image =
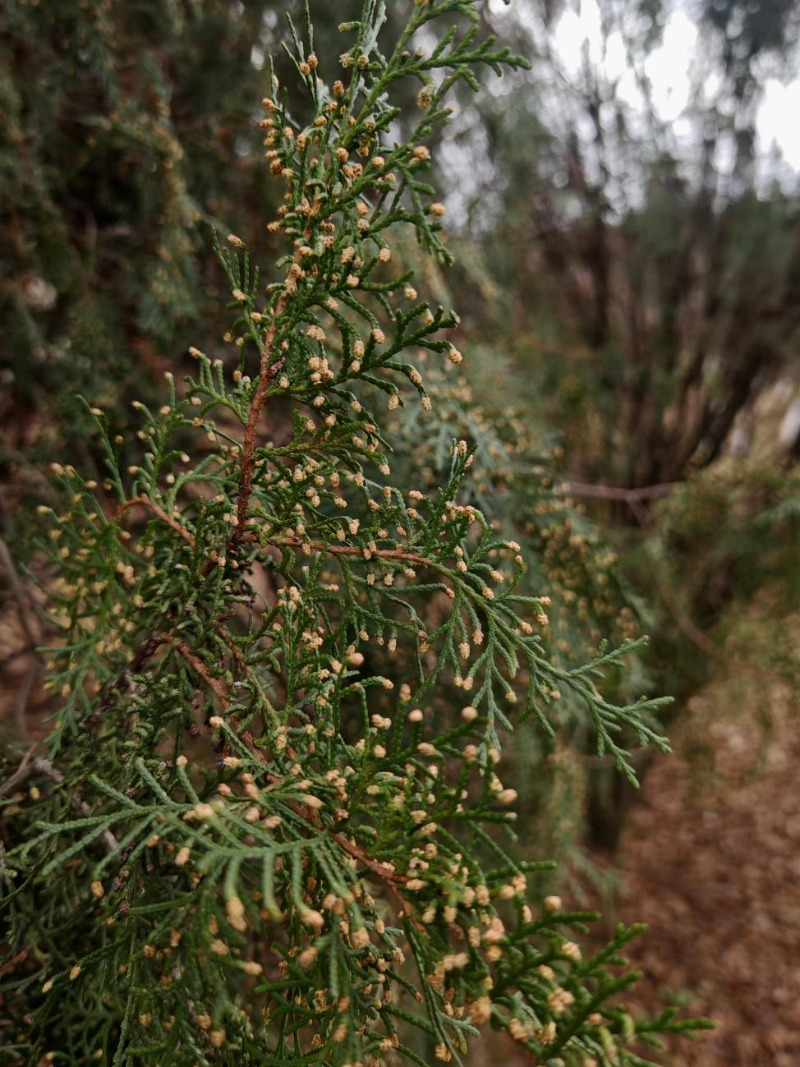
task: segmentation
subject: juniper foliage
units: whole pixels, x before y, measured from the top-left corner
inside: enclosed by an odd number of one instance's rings
[[[239,350],[233,376],[196,349],[197,373],[180,387],[168,374],[169,400],[157,411],[140,404],[142,460],[121,470],[118,444],[100,409],[93,409],[110,472],[101,487],[68,466],[56,470],[66,498],[41,546],[56,574],[49,592],[60,639],[47,650],[61,706],[27,798],[3,799],[20,843],[6,852],[0,885],[11,958],[3,983],[3,1051],[15,1062],[142,1064],[356,1064],[460,1062],[485,1025],[506,1031],[541,1064],[643,1065],[636,1041],[658,1046],[661,1034],[701,1026],[666,1013],[634,1022],[618,998],[637,976],[614,971],[635,929],[620,929],[607,947],[584,956],[575,939],[591,916],[528,899],[526,876],[537,866],[512,855],[515,793],[497,775],[502,737],[527,717],[550,734],[553,702],[568,693],[623,772],[633,774],[621,734],[664,746],[651,720],[661,700],[614,705],[598,692],[599,678],[634,646],[606,650],[581,667],[556,664],[539,637],[547,599],[520,590],[524,567],[519,545],[502,537],[465,493],[475,453],[465,440],[452,441],[446,477],[428,492],[394,483],[380,405],[395,409],[405,380],[427,410],[431,403],[414,356],[422,350],[458,363],[462,356],[443,332],[457,325],[456,316],[417,297],[409,272],[393,270],[391,234],[410,225],[423,248],[445,262],[440,206],[423,176],[430,161],[424,138],[447,117],[446,94],[458,80],[474,85],[474,67],[519,66],[523,61],[477,36],[477,11],[471,0],[418,1],[390,54],[378,50],[384,3],[365,0],[361,19],[343,26],[342,80],[324,81],[334,62],[315,56],[311,20],[291,33],[290,56],[316,114],[309,126],[295,124],[275,74],[263,124],[270,168],[286,189],[273,229],[291,245],[265,292],[243,241],[233,234],[217,252],[232,294],[228,342]],[[395,144],[393,90],[399,79],[418,79],[420,114],[411,138]],[[282,403],[292,410],[292,432],[282,445],[260,439],[262,416]],[[416,48],[415,34],[448,15],[462,18],[427,51]],[[458,722],[448,721],[436,693],[454,683],[466,694]],[[400,684],[371,667],[389,652],[409,667]]]
[[[547,657],[556,664],[574,666],[595,655],[604,637],[617,642],[637,638],[643,625],[651,625],[652,614],[626,581],[615,555],[557,474],[562,448],[523,406],[518,411],[507,402],[510,384],[518,381],[512,366],[495,353],[476,349],[471,339],[467,371],[421,353],[416,359],[425,369],[425,382],[434,406],[434,419],[413,402],[401,407],[387,427],[393,445],[392,470],[397,483],[432,490],[448,472],[453,437],[464,438],[474,444],[474,463],[461,489],[461,501],[475,506],[488,516],[498,537],[519,542],[526,565],[517,590],[535,596],[547,591],[546,615],[539,615],[535,624]],[[582,699],[566,688],[558,690],[559,701],[547,710],[553,732],[543,732],[535,721],[515,722],[515,743],[504,752],[504,780],[517,791],[518,844],[530,858],[550,859],[568,870],[579,870],[601,889],[607,879],[581,844],[586,823],[597,826],[596,803],[605,811],[605,783],[629,792],[610,760],[591,759],[595,746]],[[625,702],[654,689],[643,654],[629,648],[624,664],[604,674],[603,694]],[[456,714],[464,699],[457,673],[451,686],[439,684],[441,722],[446,705]],[[564,884],[564,871],[555,869],[532,878],[531,890],[543,894]],[[402,681],[407,665],[395,654],[380,666],[394,681]],[[572,883],[579,899],[585,887]]]

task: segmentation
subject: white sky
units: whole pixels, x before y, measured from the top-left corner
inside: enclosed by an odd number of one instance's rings
[[[649,55],[644,71],[651,83],[653,100],[658,114],[665,122],[675,123],[675,131],[680,137],[682,113],[688,102],[691,77],[695,65],[703,62],[696,26],[687,10],[687,2],[678,1],[664,28],[662,44]],[[552,39],[558,56],[568,74],[576,74],[582,65],[584,48],[588,48],[591,63],[603,69],[610,79],[619,78],[618,91],[620,98],[636,110],[641,100],[633,72],[628,67],[623,41],[620,32],[613,31],[606,42],[606,54],[602,55],[601,15],[596,0],[576,0],[559,18],[552,32]],[[800,168],[800,77],[784,85],[775,77],[764,80],[764,93],[757,120],[758,152],[765,158],[776,144],[787,164],[796,174]],[[509,10],[502,0],[490,0],[491,11],[498,17]]]

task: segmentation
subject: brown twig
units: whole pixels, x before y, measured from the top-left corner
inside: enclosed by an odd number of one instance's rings
[[[685,483],[679,482],[661,483],[643,487],[631,489],[611,486],[586,484],[576,481],[569,480],[563,483],[565,489],[570,495],[609,500],[627,503],[659,498],[668,495]]]
[[[326,552],[332,555],[358,557],[367,560],[374,558],[381,559],[391,559],[415,564],[422,567],[428,567],[437,562],[421,555],[399,549],[367,549],[354,546],[311,541],[305,541],[297,537],[279,538],[265,537],[263,542],[280,547],[289,547],[306,548],[313,552]],[[246,540],[261,543],[261,539],[257,534],[247,535]]]
[[[27,950],[24,949],[0,966],[0,979],[15,969],[18,964],[24,962],[28,955]]]
[[[26,710],[30,695],[39,673],[39,658],[38,649],[40,634],[35,631],[28,617],[28,597],[18,577],[11,554],[4,540],[0,537],[0,559],[11,594],[17,606],[17,612],[27,643],[27,651],[32,655],[32,664],[20,689],[14,708],[14,717],[18,731],[23,739],[28,737]]]
[[[132,675],[142,667],[146,660],[158,650],[166,639],[163,635],[156,634],[147,638],[139,648],[124,671],[109,685],[95,712],[92,713],[92,718],[97,718],[110,706],[113,695],[126,685],[130,686]]]
[[[273,348],[279,320],[285,308],[289,291],[284,287],[277,301],[269,326],[264,335],[264,344],[261,351],[258,384],[250,405],[243,443],[237,505],[238,524],[232,535],[230,544],[233,548],[243,537],[252,487],[256,435],[259,419],[267,398],[269,385],[279,372],[284,362],[283,357],[272,363]],[[320,208],[317,199],[310,210],[303,238],[308,238],[311,233],[311,221]],[[293,265],[298,265],[301,258],[299,247],[294,254]]]
[[[129,508],[136,506],[143,506],[148,508],[159,518],[174,530],[194,549],[195,545],[195,538],[178,521],[150,499],[144,496],[139,496],[123,502],[117,510],[115,518],[119,520]]]
[[[185,641],[163,633],[161,637],[161,642],[170,644],[179,651],[182,656],[190,663],[206,683],[226,710],[229,705],[229,700],[223,683],[220,679],[213,676],[206,665],[191,649]]]
[[[373,859],[367,855],[353,842],[340,833],[329,831],[329,836],[346,851],[379,877],[385,881],[402,906],[405,914],[419,931],[424,928],[422,923],[416,918],[413,906],[397,886],[408,881],[408,877],[387,870],[380,862]]]
[[[655,499],[666,496],[685,483],[679,482],[661,483],[633,489],[627,489],[602,485],[589,485],[579,482],[569,481],[563,484],[571,495],[616,501],[626,503],[644,532],[650,524],[650,518],[642,506],[642,501]],[[660,576],[659,569],[656,565],[653,569],[653,577],[662,600],[680,629],[688,639],[707,655],[715,658],[720,654],[711,641],[702,632],[675,601]]]
[[[31,759],[37,747],[35,742],[26,752],[21,761],[17,769],[0,787],[0,797],[12,793],[16,786],[26,779],[30,773],[27,769]]]
[[[0,787],[0,796],[12,793],[14,789],[28,778],[36,774],[42,775],[50,778],[57,783],[63,782],[63,775],[53,767],[49,760],[41,757],[33,758],[34,753],[39,743],[33,743],[23,757],[18,768]]]

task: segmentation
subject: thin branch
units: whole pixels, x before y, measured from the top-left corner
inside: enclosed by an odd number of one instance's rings
[[[406,877],[388,870],[378,861],[371,858],[361,849],[342,834],[328,830],[322,826],[316,812],[299,802],[291,802],[290,807],[314,829],[325,829],[329,836],[346,851],[388,884],[402,905],[405,913],[414,924],[421,926],[415,916],[412,904],[398,888],[398,884],[407,881]],[[162,634],[163,642],[172,644],[200,675],[212,690],[226,712],[230,712],[230,700],[224,685],[221,680],[213,676],[206,665],[189,647],[183,640],[173,638]],[[267,757],[258,747],[250,732],[244,731],[240,736],[251,752],[262,764],[267,764]],[[283,784],[283,779],[269,772],[269,779],[272,784],[278,785]],[[238,723],[235,716],[231,715],[231,724],[238,733]]]
[[[15,701],[13,715],[19,735],[26,740],[29,735],[27,727],[26,710],[30,696],[39,674],[40,667],[38,649],[40,634],[35,631],[28,617],[28,597],[18,577],[11,554],[4,540],[0,537],[0,559],[11,594],[16,603],[18,616],[26,638],[27,650],[33,659]]]
[[[562,485],[570,495],[616,501],[628,503],[665,497],[684,484],[683,482],[672,482],[662,483],[636,488],[625,488],[602,485],[587,484],[572,480],[568,480]]]
[[[138,672],[145,662],[151,656],[159,649],[166,639],[163,635],[156,634],[147,638],[139,648],[128,665],[121,673],[107,688],[105,693],[92,717],[97,718],[110,707],[113,695],[125,686],[130,686],[132,675]]]
[[[13,971],[20,963],[24,962],[28,955],[28,951],[24,949],[0,966],[0,978]]]
[[[162,643],[168,643],[178,650],[203,679],[226,710],[229,704],[228,696],[224,684],[220,679],[213,676],[205,663],[194,653],[186,642],[181,639],[175,638],[169,635],[163,634],[159,636]]]
[[[602,485],[591,485],[568,480],[564,485],[569,495],[616,501],[627,504],[643,531],[647,530],[650,520],[642,505],[642,501],[665,497],[684,484],[683,482],[671,482],[631,489],[627,489]],[[684,635],[703,652],[710,657],[718,657],[719,653],[716,647],[694,623],[677,603],[663,581],[658,566],[653,568],[653,576],[663,603]]]
[[[34,753],[38,745],[35,742],[25,753],[17,769],[0,787],[0,796],[8,795],[13,792],[17,785],[26,780],[30,773],[27,768]]]
[[[325,552],[332,555],[358,557],[367,561],[374,558],[395,560],[412,563],[422,567],[436,566],[439,561],[400,549],[367,549],[354,546],[334,544],[312,541],[305,541],[297,537],[278,538],[266,537],[264,542],[280,547],[294,547],[308,550],[312,552]],[[256,534],[245,536],[245,540],[262,543],[261,538]]]
[[[391,890],[403,907],[403,912],[417,929],[421,930],[425,927],[415,916],[413,906],[400,890],[397,884],[409,881],[408,877],[386,870],[380,862],[373,859],[354,843],[340,833],[329,831],[329,836],[346,851],[388,884]]]
[[[21,784],[33,775],[37,774],[48,777],[57,783],[63,782],[63,774],[53,767],[49,760],[40,757],[32,758],[39,743],[34,743],[26,752],[22,759],[18,768],[0,787],[0,796],[11,794],[17,786]]]
[[[285,287],[279,297],[268,328],[264,336],[264,343],[260,356],[259,379],[250,407],[244,436],[237,504],[238,524],[231,537],[231,548],[241,540],[244,531],[250,497],[252,493],[252,483],[256,435],[259,419],[267,398],[269,385],[279,372],[284,362],[283,357],[272,363],[273,348],[279,320],[285,308],[289,293]],[[304,239],[311,235],[311,221],[319,211],[319,200],[315,200],[309,212]],[[299,247],[294,254],[293,265],[299,265],[302,256]]]
[[[194,549],[195,545],[195,539],[178,521],[150,499],[144,496],[140,496],[123,502],[118,509],[115,516],[118,521],[128,509],[135,506],[143,506],[148,508],[159,518],[174,530]]]

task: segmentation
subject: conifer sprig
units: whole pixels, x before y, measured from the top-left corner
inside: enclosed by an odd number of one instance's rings
[[[62,703],[48,743],[57,776],[45,777],[30,805],[14,803],[25,841],[7,854],[2,884],[12,946],[30,960],[5,986],[29,1004],[23,1027],[8,1039],[19,1062],[32,1064],[53,1050],[70,1064],[335,1064],[459,1062],[486,1023],[506,1031],[543,1064],[643,1064],[630,1046],[635,1038],[701,1026],[665,1016],[634,1024],[617,1000],[633,979],[612,976],[631,931],[620,931],[606,949],[586,960],[574,938],[592,916],[563,912],[557,897],[531,904],[526,876],[537,867],[510,854],[516,794],[498,776],[501,735],[528,714],[549,731],[548,707],[563,689],[580,698],[604,748],[631,774],[619,733],[664,745],[648,720],[660,699],[615,707],[594,685],[631,647],[604,652],[583,668],[553,664],[536,633],[548,601],[517,591],[524,565],[518,544],[499,537],[478,507],[460,501],[474,455],[466,440],[453,441],[448,474],[434,493],[394,484],[379,404],[398,407],[400,377],[431,407],[414,355],[421,348],[459,363],[462,355],[442,333],[456,325],[455,315],[418,298],[409,272],[393,272],[390,238],[398,223],[412,226],[424,248],[446,259],[440,236],[443,208],[419,177],[430,163],[423,140],[446,115],[443,98],[458,78],[474,85],[473,66],[521,65],[522,60],[476,37],[476,9],[469,0],[417,3],[396,48],[385,58],[377,47],[385,5],[367,0],[360,21],[341,28],[356,39],[339,57],[344,79],[324,82],[308,16],[303,38],[292,26],[292,58],[316,111],[308,126],[295,122],[273,72],[264,123],[267,159],[286,192],[271,230],[292,243],[265,292],[243,241],[233,234],[218,254],[231,291],[232,322],[225,341],[239,351],[234,371],[196,349],[197,372],[156,412],[139,405],[142,462],[121,471],[115,442],[100,410],[94,412],[110,470],[102,489],[69,466],[56,470],[66,498],[41,549],[52,565],[51,620],[62,637],[47,650]],[[419,79],[421,118],[409,140],[389,144],[397,113],[390,90],[404,76]],[[448,30],[430,53],[414,47],[415,31],[445,15],[467,16],[467,30]],[[436,695],[445,681],[465,693],[460,715],[449,715]],[[261,438],[266,411],[277,441]]]

